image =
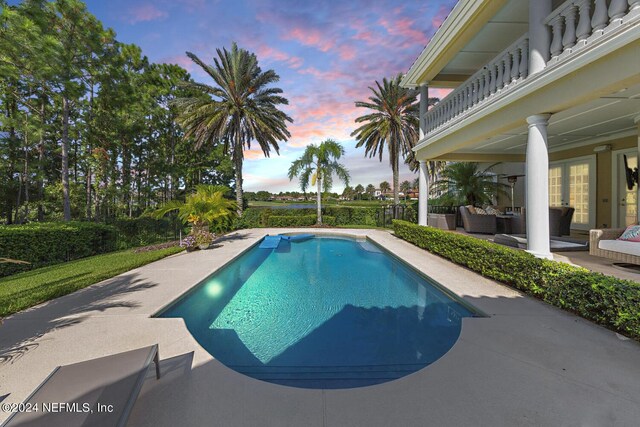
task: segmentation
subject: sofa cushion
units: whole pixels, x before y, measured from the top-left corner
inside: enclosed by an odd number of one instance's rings
[[[634,242],[640,242],[640,225],[631,225],[626,228],[626,229],[622,234],[617,240],[629,241]]]
[[[599,249],[622,253],[630,255],[640,256],[640,242],[627,241],[623,240],[600,240],[598,244]]]
[[[502,215],[502,212],[495,207],[494,207],[490,205],[485,208],[486,213],[490,215]]]
[[[475,213],[479,215],[487,215],[488,213],[482,208],[476,207],[475,210],[476,211]]]
[[[476,214],[476,209],[475,207],[471,205],[466,205],[468,206],[465,206],[467,210],[468,210],[470,214]]]

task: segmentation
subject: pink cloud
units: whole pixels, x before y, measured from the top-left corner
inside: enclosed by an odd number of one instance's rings
[[[320,70],[314,67],[308,67],[297,71],[301,74],[311,75],[321,80],[330,81],[336,81],[347,78],[351,78],[351,75],[345,72],[339,70],[335,68],[331,70],[325,71]]]
[[[323,32],[317,29],[311,28],[295,27],[290,29],[283,35],[283,39],[288,40],[294,40],[304,45],[314,47],[323,52],[326,52],[333,47],[336,43],[335,39],[331,38],[327,38],[326,33]]]
[[[297,69],[301,67],[304,63],[304,59],[298,56],[291,55],[268,45],[264,44],[260,44],[255,48],[258,59],[263,59],[277,61],[286,63],[290,68]]]
[[[419,45],[424,46],[428,40],[427,35],[422,31],[412,28],[415,22],[413,19],[406,17],[397,18],[383,17],[377,22],[386,30],[389,35],[403,38],[403,45],[409,46],[412,45]]]
[[[243,153],[245,159],[250,160],[254,160],[261,159],[265,157],[263,151],[260,149],[252,149],[248,150],[244,150]]]
[[[431,23],[432,21],[432,26],[437,29],[441,26],[444,21],[448,16],[450,9],[444,5],[442,5],[438,10],[438,12],[433,17]]]
[[[147,3],[131,7],[128,11],[128,23],[134,24],[139,22],[152,21],[162,19],[168,16],[167,12],[161,10],[156,7],[152,4]]]

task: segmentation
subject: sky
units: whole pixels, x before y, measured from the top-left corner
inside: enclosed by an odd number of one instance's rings
[[[366,113],[365,109],[355,107],[355,101],[367,99],[371,93],[368,87],[383,79],[406,72],[453,7],[456,0],[324,0],[87,0],[88,9],[107,26],[115,30],[119,41],[139,45],[152,62],[176,63],[187,69],[195,80],[212,83],[206,74],[185,55],[186,51],[192,52],[207,63],[211,63],[217,48],[228,47],[235,41],[239,46],[255,53],[262,69],[273,69],[280,77],[279,86],[290,104],[282,108],[295,120],[289,127],[292,137],[281,145],[280,154],[265,159],[260,150],[245,151],[244,176],[244,191],[268,190],[272,192],[299,190],[299,182],[287,179],[287,171],[291,162],[300,156],[307,145],[332,138],[344,145],[347,154],[341,160],[350,171],[352,186],[373,184],[377,187],[382,180],[392,183],[392,174],[386,150],[383,159],[365,157],[364,148],[355,149],[355,139],[349,136],[356,127],[355,118]],[[399,180],[412,180],[417,177],[403,165]],[[335,179],[334,191],[341,192],[344,186]],[[431,91],[430,96],[439,96],[438,92]]]

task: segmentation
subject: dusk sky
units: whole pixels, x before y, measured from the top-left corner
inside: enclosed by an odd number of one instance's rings
[[[300,189],[297,181],[290,182],[285,173],[294,159],[300,156],[306,145],[331,137],[345,145],[347,155],[342,161],[350,169],[352,186],[392,182],[392,173],[386,153],[381,164],[377,158],[365,158],[364,149],[356,149],[350,134],[355,128],[354,119],[367,110],[355,108],[355,100],[366,100],[373,81],[406,72],[455,4],[455,0],[425,0],[405,1],[383,0],[316,1],[272,0],[88,0],[88,7],[105,25],[114,29],[120,42],[138,44],[151,61],[176,63],[187,69],[195,79],[211,83],[205,74],[185,56],[185,51],[193,52],[206,62],[211,64],[216,48],[230,46],[233,41],[258,55],[260,67],[274,69],[281,77],[279,84],[290,104],[285,110],[295,121],[289,127],[292,138],[281,146],[280,155],[265,159],[260,151],[247,151],[244,168],[245,190],[252,191],[264,189],[274,192]],[[417,177],[403,166],[400,181]],[[333,190],[341,192],[344,187],[340,183]],[[438,96],[437,90],[429,95]]]

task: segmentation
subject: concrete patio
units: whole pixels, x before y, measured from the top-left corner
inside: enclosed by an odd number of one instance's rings
[[[150,317],[268,233],[277,234],[285,230],[243,230],[228,236],[216,249],[176,255],[9,317],[0,328],[0,401],[20,402],[57,366],[159,343],[163,377],[157,382],[150,373],[130,419],[129,426],[189,426],[212,425],[239,426],[422,426],[426,425],[449,426],[474,425],[513,426],[636,426],[640,417],[640,344],[485,278],[417,248],[382,230],[313,230],[317,234],[328,232],[366,235],[490,316],[485,318],[465,318],[459,340],[451,350],[434,364],[402,379],[375,386],[348,390],[308,390],[274,385],[249,378],[224,367],[199,346],[180,319]],[[0,411],[0,422],[9,415]]]

